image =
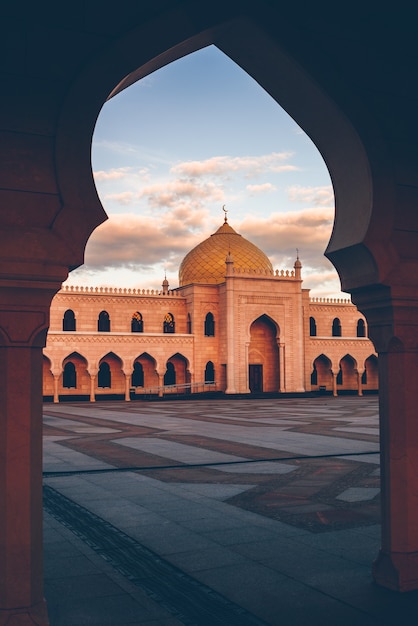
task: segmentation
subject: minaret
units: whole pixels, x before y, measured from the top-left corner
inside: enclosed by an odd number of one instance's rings
[[[303,305],[302,290],[301,286],[302,280],[301,274],[302,264],[299,258],[299,252],[297,248],[297,256],[294,265],[294,270],[295,278],[300,284],[297,293],[297,308],[299,309],[298,314],[299,323],[295,326],[296,332],[294,338],[294,352],[300,366],[298,369],[299,373],[299,380],[295,379],[296,392],[305,392],[304,367],[304,355],[305,351],[304,342],[303,322],[304,316]]]
[[[234,262],[230,251],[229,251],[225,260],[226,266],[226,275],[225,279],[226,283],[226,387],[225,394],[236,394],[235,381],[235,331],[234,308],[234,282],[233,278],[234,272]],[[227,218],[225,214],[225,223]]]

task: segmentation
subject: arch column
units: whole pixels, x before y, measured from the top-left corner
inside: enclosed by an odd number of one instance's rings
[[[51,300],[58,288],[19,287],[17,280],[9,289],[3,279],[0,291],[0,625],[13,624],[17,626],[29,624],[48,625],[47,609],[43,595],[42,515],[42,355],[49,321],[49,309]]]
[[[158,396],[161,397],[163,397],[164,378],[164,374],[158,374],[159,382]]]
[[[95,402],[95,390],[96,374],[90,374],[90,402]]]
[[[54,397],[53,402],[55,403],[59,403],[59,380],[60,376],[59,374],[55,374],[53,375],[54,381]]]
[[[376,583],[397,591],[408,591],[418,588],[418,418],[418,388],[416,383],[418,375],[418,300],[416,287],[397,289],[381,288],[364,295],[356,294],[355,302],[368,318],[369,332],[378,353],[381,462],[382,539],[379,554],[373,566],[373,575]]]
[[[130,401],[130,381],[131,375],[124,372],[125,380],[125,401]]]
[[[360,371],[358,368],[357,371],[357,376],[358,392],[358,396],[363,396],[362,377],[363,371]]]
[[[332,382],[332,388],[333,396],[336,397],[338,396],[337,387],[337,374],[332,371],[332,373],[331,371],[333,379]]]

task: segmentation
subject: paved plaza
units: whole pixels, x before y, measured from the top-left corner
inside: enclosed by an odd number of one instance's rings
[[[52,626],[178,626],[183,625],[214,626],[300,626],[304,625],[373,626],[417,624],[418,593],[396,594],[373,585],[370,567],[378,552],[380,540],[379,437],[377,396],[321,396],[305,398],[219,399],[45,404],[44,414],[45,590]]]

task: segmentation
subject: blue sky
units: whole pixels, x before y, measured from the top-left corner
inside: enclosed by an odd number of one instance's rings
[[[225,204],[230,225],[262,249],[270,258],[275,269],[291,269],[298,249],[303,266],[304,287],[310,288],[313,296],[341,296],[337,273],[323,255],[330,236],[334,212],[334,200],[329,174],[317,149],[297,125],[258,84],[215,47],[210,46],[153,73],[108,101],[104,106],[97,121],[92,146],[92,164],[98,194],[110,219],[93,233],[87,246],[85,265],[71,273],[67,284],[159,288],[166,272],[171,288],[178,286],[177,268],[187,252],[217,229],[223,221]]]

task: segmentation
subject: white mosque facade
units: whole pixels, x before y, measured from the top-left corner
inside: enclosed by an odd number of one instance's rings
[[[170,394],[213,392],[228,394],[283,394],[313,392],[337,394],[343,392],[360,394],[376,391],[378,387],[377,358],[374,346],[368,338],[365,318],[349,300],[310,298],[309,290],[302,288],[302,266],[297,258],[292,270],[274,270],[268,257],[257,247],[234,230],[226,220],[220,228],[186,255],[179,268],[179,287],[171,290],[165,280],[160,291],[114,288],[64,287],[52,301],[50,328],[44,353],[43,376],[43,394],[46,401],[81,400],[93,401],[109,398],[119,398],[127,401],[139,398],[164,397]]]

